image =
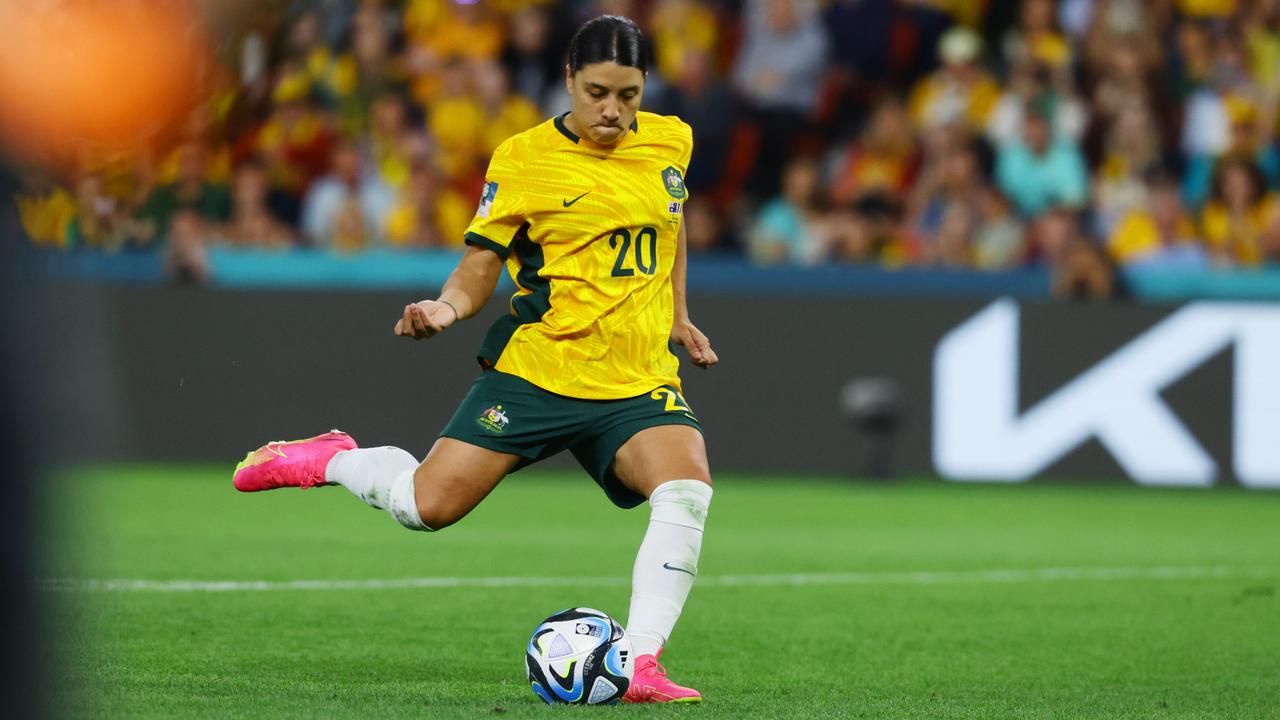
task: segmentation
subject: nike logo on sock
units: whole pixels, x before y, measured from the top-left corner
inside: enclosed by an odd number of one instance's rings
[[[566,200],[562,199],[563,207],[567,208],[571,206],[581,199],[587,194],[591,191],[587,191],[571,200]]]
[[[696,573],[686,569],[678,567],[676,567],[664,562],[663,566],[665,570],[666,569],[686,573],[696,577]]]

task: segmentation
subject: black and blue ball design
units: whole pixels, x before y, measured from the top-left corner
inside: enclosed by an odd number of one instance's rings
[[[633,671],[631,645],[621,626],[605,613],[589,608],[572,608],[555,613],[540,624],[532,634],[526,649],[526,670],[533,692],[547,704],[612,704],[620,700],[629,686]]]

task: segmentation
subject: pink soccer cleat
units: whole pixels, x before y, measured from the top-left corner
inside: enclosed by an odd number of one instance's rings
[[[641,655],[636,658],[632,680],[622,700],[628,703],[665,703],[669,702],[686,703],[701,702],[702,696],[698,691],[677,685],[666,677],[666,670],[656,659],[662,652],[661,648],[656,655]]]
[[[325,470],[331,458],[338,452],[358,448],[352,436],[337,430],[303,440],[293,441],[273,441],[248,454],[237,467],[233,477],[234,488],[243,492],[252,492],[285,487],[298,487],[304,489],[318,485],[326,485]]]

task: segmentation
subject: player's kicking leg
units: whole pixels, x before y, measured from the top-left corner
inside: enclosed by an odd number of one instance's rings
[[[649,499],[652,517],[634,565],[632,594],[627,630],[636,657],[633,678],[623,702],[700,702],[700,692],[671,682],[658,658],[680,614],[696,575],[706,515],[712,494],[711,481],[702,433],[686,425],[666,425],[641,430],[618,449],[612,471],[624,485]]]
[[[288,442],[272,442],[250,453],[234,472],[233,483],[238,490],[249,492],[286,487],[307,488],[320,485],[342,485],[370,506],[387,510],[402,526],[422,531],[439,530],[459,520],[478,504],[517,463],[517,456],[492,451],[449,438],[439,438],[425,460],[420,464],[409,452],[393,447],[359,448],[349,435],[337,430],[308,439]]]

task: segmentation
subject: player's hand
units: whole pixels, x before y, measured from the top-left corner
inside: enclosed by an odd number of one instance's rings
[[[677,321],[673,326],[671,338],[678,345],[685,347],[694,363],[697,367],[705,369],[718,363],[718,357],[706,335],[689,321]]]
[[[395,324],[394,333],[398,336],[403,336],[418,340],[430,338],[452,325],[457,319],[456,312],[449,304],[430,300],[426,300],[405,306],[402,318]]]

